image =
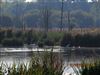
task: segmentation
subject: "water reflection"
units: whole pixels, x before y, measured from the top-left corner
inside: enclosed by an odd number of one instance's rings
[[[96,58],[96,59],[100,57],[100,49],[99,48],[93,49],[95,48],[73,48],[75,49],[71,48],[62,48],[58,49],[54,49],[54,53],[57,53],[62,55],[62,58],[65,63],[71,62],[69,63],[76,63],[74,62],[78,63],[83,60],[85,59]],[[39,52],[43,53],[44,51],[44,49],[38,49],[34,48],[36,49],[21,48],[1,48],[0,51],[0,61],[5,62],[8,64],[10,64],[14,62],[19,62],[17,63],[21,62],[24,63],[22,62],[27,63],[30,61],[30,60],[32,56],[33,52],[36,53],[39,51]],[[47,51],[51,51],[51,49],[46,49]]]

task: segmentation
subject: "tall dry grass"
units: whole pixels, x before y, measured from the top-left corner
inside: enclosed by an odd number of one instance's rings
[[[15,64],[15,63],[11,66],[8,67],[7,65],[5,69],[4,68],[3,70],[4,66],[2,63],[0,66],[0,75],[7,75],[5,74],[10,75],[62,75],[63,69],[62,71],[63,64],[61,59],[59,55],[55,53],[51,52],[53,51],[49,52],[46,51],[43,53],[38,52],[37,54],[34,53],[32,58],[30,62],[28,63],[30,64],[23,64],[25,63],[21,64]]]

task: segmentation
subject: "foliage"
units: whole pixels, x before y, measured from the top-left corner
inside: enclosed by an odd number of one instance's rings
[[[72,37],[71,34],[64,34],[62,37],[61,42],[61,46],[65,47],[65,46],[69,45],[73,46],[71,45],[72,41]]]
[[[78,71],[74,66],[73,69],[76,74],[77,75],[99,75],[100,73],[100,60],[91,60],[93,61],[83,62],[80,67],[76,66],[78,69]]]
[[[18,28],[20,27],[20,28],[24,26],[22,25],[25,25],[30,28],[32,27],[37,28],[44,28],[48,29],[55,28],[64,27],[62,28],[69,27],[68,22],[67,19],[68,21],[68,11],[70,8],[70,19],[71,25],[70,27],[91,27],[95,26],[99,27],[100,21],[99,23],[100,18],[100,14],[99,16],[100,10],[100,4],[99,0],[98,2],[89,3],[84,0],[85,1],[86,2],[79,2],[75,0],[73,0],[74,3],[69,4],[69,7],[67,7],[68,3],[66,2],[64,2],[64,6],[63,10],[64,8],[63,15],[63,24],[64,25],[60,26],[61,17],[60,19],[61,13],[60,14],[61,10],[61,2],[57,2],[53,1],[54,2],[49,2],[49,1],[45,4],[47,9],[43,10],[44,9],[44,5],[43,2],[37,3],[39,2],[35,3],[25,3],[21,2],[17,3],[18,2],[10,3],[4,3],[4,6],[2,2],[2,7],[0,9],[1,14],[0,17],[0,25],[3,27],[10,27],[14,26]],[[44,24],[42,23],[44,19],[44,22],[45,20]],[[83,1],[83,0],[80,0],[82,1]],[[75,1],[77,2],[74,2]],[[48,4],[50,5],[47,5]],[[42,12],[43,11],[45,12]]]
[[[23,45],[23,41],[20,39],[14,38],[8,39],[10,38],[6,38],[2,40],[2,45],[6,47],[22,47]]]
[[[90,33],[80,34],[72,35],[72,33],[62,32],[58,32],[54,31],[50,32],[52,31],[46,33],[46,34],[42,32],[38,32],[33,30],[28,30],[24,31],[20,30],[12,30],[10,29],[6,30],[2,30],[1,28],[0,33],[0,45],[2,45],[4,47],[21,47],[25,44],[29,45],[31,44],[35,44],[39,46],[39,47],[50,46],[56,46],[56,45],[65,47],[65,45],[66,47],[67,45],[71,47],[74,46],[78,47],[76,46],[87,47],[100,47],[100,34],[98,33],[99,34],[94,34],[94,35]]]
[[[29,64],[24,65],[26,64],[17,64],[19,65],[13,64],[12,66],[8,67],[7,66],[5,70],[8,74],[6,75],[62,75],[62,70],[63,72],[62,67],[62,61],[59,57],[59,56],[54,54],[51,52],[45,52],[42,54],[38,53],[40,54],[35,54],[35,52],[30,62],[29,63]],[[4,75],[2,74],[3,72],[4,74],[6,73],[2,71],[3,65],[0,69],[0,73],[2,73],[0,75]]]
[[[0,67],[0,75],[3,75],[2,68],[2,64]]]

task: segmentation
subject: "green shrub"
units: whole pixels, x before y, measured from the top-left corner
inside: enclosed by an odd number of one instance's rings
[[[44,43],[40,41],[38,41],[37,45],[38,43],[38,47],[43,48],[44,47]]]
[[[6,39],[2,40],[2,45],[5,47],[19,47],[23,46],[23,41],[21,39],[15,38],[4,38]]]
[[[73,44],[72,39],[73,38],[71,34],[67,34],[65,33],[62,37],[61,42],[60,40],[60,45],[64,47],[68,45],[68,44],[72,46],[72,42]]]

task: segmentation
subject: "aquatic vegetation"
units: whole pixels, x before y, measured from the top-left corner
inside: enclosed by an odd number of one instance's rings
[[[81,75],[100,75],[100,61],[96,60],[97,61],[93,61],[88,64],[84,63],[82,64],[81,69]]]
[[[93,61],[86,62],[82,62],[82,64],[80,64],[72,66],[74,71],[76,75],[100,75],[100,60],[91,60]]]
[[[3,75],[2,68],[2,66],[0,66],[0,75]]]
[[[5,66],[2,66],[4,65],[0,66],[0,75],[5,75],[3,74],[12,75],[62,75],[63,70],[62,69],[63,65],[61,64],[63,64],[61,59],[59,55],[55,53],[49,52],[40,53],[38,52],[39,53],[34,54],[36,53],[33,53],[33,56],[31,60],[28,64],[23,64],[25,63],[21,64],[18,64],[18,65],[15,63],[11,66],[8,67],[7,65],[5,70],[1,69]]]
[[[0,64],[0,75],[62,75],[64,70],[64,66],[62,58],[62,55],[58,53],[54,52],[53,53],[53,49],[52,47],[51,51],[47,51],[45,48],[44,52],[40,52],[38,51],[33,53],[33,55],[30,61],[28,62],[30,63],[12,63],[14,64],[7,66],[9,65],[3,64],[5,63]],[[82,63],[78,63],[74,64],[74,63],[72,64],[68,63],[71,64],[66,66],[71,66],[69,67],[73,68],[75,74],[78,75],[100,75],[100,61],[99,59],[93,60],[92,59],[88,60],[85,59]]]

